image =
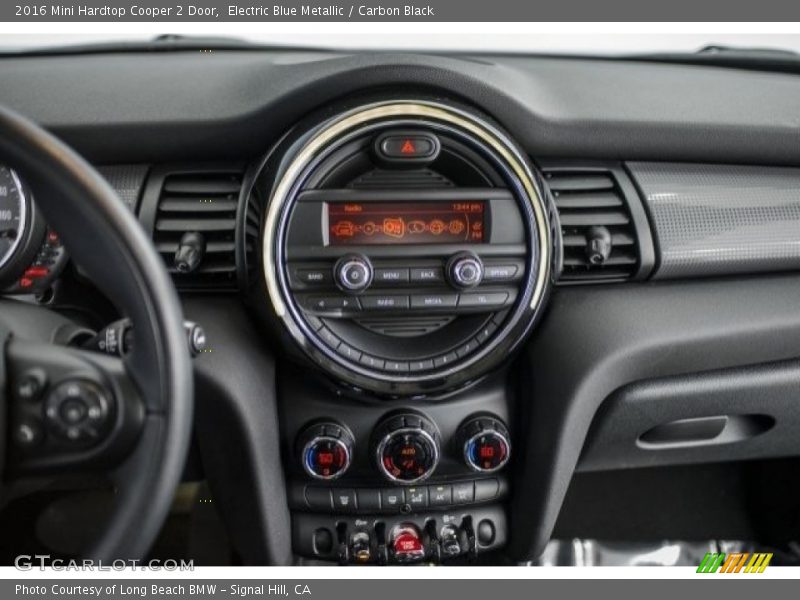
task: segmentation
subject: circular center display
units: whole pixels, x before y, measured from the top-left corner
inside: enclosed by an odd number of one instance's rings
[[[10,259],[20,244],[22,239],[26,221],[26,208],[25,199],[16,173],[7,167],[0,165],[0,267],[4,266]]]
[[[438,453],[435,443],[426,432],[419,430],[414,431],[396,432],[389,437],[379,450],[381,463],[383,469],[390,479],[410,483],[422,480],[430,475],[435,467],[438,460]]]

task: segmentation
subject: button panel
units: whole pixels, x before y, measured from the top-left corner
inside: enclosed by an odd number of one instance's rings
[[[508,487],[506,480],[500,476],[474,480],[443,483],[429,483],[405,487],[363,488],[353,488],[312,484],[294,484],[291,489],[292,508],[315,512],[334,514],[403,514],[414,513],[424,510],[446,510],[450,508],[498,501],[507,497]]]

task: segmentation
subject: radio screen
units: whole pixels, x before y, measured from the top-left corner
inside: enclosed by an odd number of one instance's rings
[[[326,204],[330,245],[427,244],[479,243],[485,242],[485,201],[437,201],[433,202],[375,202],[357,203],[339,202]]]

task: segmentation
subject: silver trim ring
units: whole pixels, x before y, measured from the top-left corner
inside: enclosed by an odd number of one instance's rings
[[[12,258],[22,243],[25,236],[25,229],[27,225],[28,200],[22,185],[21,180],[15,170],[7,166],[6,167],[11,178],[18,191],[20,207],[20,221],[18,227],[18,234],[16,239],[12,244],[8,252],[4,257],[0,257],[0,268],[4,267]]]
[[[302,452],[302,465],[307,474],[316,479],[328,481],[334,480],[340,477],[348,470],[351,465],[351,457],[349,448],[341,439],[326,435],[320,435],[313,438],[304,445]],[[306,457],[311,447],[321,441],[331,441],[339,445],[345,451],[345,466],[332,476],[325,476],[315,473],[308,464]]]
[[[440,459],[439,446],[432,435],[423,429],[412,427],[404,427],[390,432],[379,442],[376,451],[376,460],[379,468],[384,475],[392,482],[404,485],[411,485],[425,480],[431,476],[437,467]],[[412,480],[405,480],[397,478],[387,471],[383,463],[383,451],[391,440],[397,435],[407,433],[421,434],[429,442],[433,452],[433,463],[425,474]]]
[[[284,318],[287,312],[275,271],[280,266],[275,263],[275,236],[282,211],[297,180],[316,155],[342,135],[353,129],[372,121],[393,117],[402,118],[412,117],[433,119],[459,127],[477,137],[498,153],[522,184],[535,214],[539,245],[539,262],[530,307],[534,311],[542,299],[550,274],[551,252],[551,237],[544,201],[537,192],[532,173],[512,143],[490,125],[472,115],[444,105],[432,102],[411,100],[407,101],[390,101],[370,105],[345,113],[324,127],[301,148],[284,172],[271,197],[264,227],[262,256],[264,273],[268,292],[277,316]]]
[[[497,472],[507,464],[510,458],[511,452],[511,446],[510,442],[506,436],[497,430],[482,430],[466,440],[462,449],[465,462],[470,469],[476,472],[485,474]],[[501,439],[506,445],[506,456],[502,463],[496,467],[491,469],[484,469],[477,466],[472,461],[468,451],[470,444],[480,437],[485,435],[494,435]]]

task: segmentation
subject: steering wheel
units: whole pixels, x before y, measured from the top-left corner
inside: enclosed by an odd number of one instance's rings
[[[180,304],[173,284],[151,242],[135,218],[104,179],[81,157],[45,130],[10,110],[0,108],[0,162],[12,166],[30,185],[48,224],[59,234],[71,256],[93,282],[133,324],[136,344],[123,359],[68,346],[62,342],[63,332],[75,324],[40,305],[0,298],[0,504],[36,479],[100,473],[111,482],[116,492],[113,511],[85,557],[102,560],[141,559],[151,547],[166,517],[182,473],[190,439],[193,411],[192,371]]]

